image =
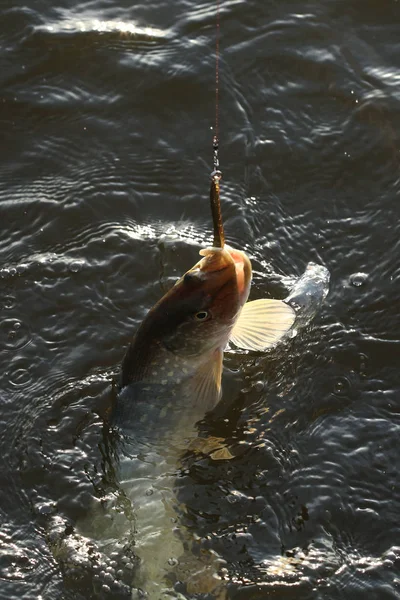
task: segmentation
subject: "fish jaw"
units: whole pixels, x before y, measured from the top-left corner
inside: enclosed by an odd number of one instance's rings
[[[208,272],[219,267],[216,266],[224,263],[235,266],[236,286],[239,297],[239,303],[241,307],[248,299],[252,277],[252,270],[251,263],[245,252],[230,247],[226,244],[223,249],[211,247],[200,251],[200,255],[211,258],[208,263],[206,262],[203,264],[204,259],[194,266],[192,270],[199,268],[204,272]]]

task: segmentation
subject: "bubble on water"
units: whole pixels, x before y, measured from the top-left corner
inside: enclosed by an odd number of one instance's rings
[[[7,547],[2,548],[2,578],[12,580],[20,579],[21,580],[24,578],[27,571],[31,571],[35,568],[37,561],[25,553],[22,549]]]
[[[0,324],[0,348],[13,349],[20,349],[31,341],[31,334],[28,326],[19,320],[14,318],[3,320]]]
[[[255,390],[255,391],[259,392],[263,391],[264,387],[264,382],[260,380],[261,381],[256,381],[253,386]]]
[[[97,547],[96,543],[74,531],[61,517],[50,515],[46,537],[55,559],[60,563],[67,578],[75,581],[86,580],[89,576],[98,592],[102,590],[108,594],[111,590],[116,594],[124,593],[123,598],[127,597],[128,587],[123,581],[117,579],[118,574],[123,579],[127,579],[126,567],[120,569],[117,574],[111,564],[110,559]],[[131,573],[128,578],[131,579]]]
[[[278,240],[270,240],[272,241],[268,241],[266,245],[270,250],[277,250],[280,248],[280,244]]]
[[[9,267],[4,267],[0,269],[0,278],[4,279],[13,278],[24,273],[27,269],[27,267],[25,264]]]
[[[9,310],[15,307],[15,297],[11,296],[5,296],[2,301],[2,303],[1,305],[3,309]]]
[[[40,502],[35,505],[34,508],[37,514],[44,515],[49,515],[53,514],[56,510],[56,504],[57,503],[49,501],[51,502]]]
[[[360,353],[359,358],[360,361],[359,366],[359,370],[361,374],[365,374],[367,367],[368,356],[362,353]]]
[[[70,272],[75,273],[76,273],[82,270],[84,264],[83,261],[79,260],[76,260],[70,263],[69,268]]]
[[[360,287],[366,283],[367,279],[367,274],[365,273],[359,272],[351,275],[350,276],[350,283],[355,287]]]
[[[103,581],[107,584],[112,585],[114,581],[114,577],[113,574],[110,573],[106,571],[107,572],[103,572],[103,576],[102,577]]]
[[[336,382],[334,387],[335,393],[337,393],[339,394],[343,392],[344,387],[343,382],[339,381],[337,382]]]
[[[172,557],[168,559],[168,565],[172,567],[179,565],[178,564],[178,560],[176,558]]]
[[[145,493],[146,493],[146,496],[150,496],[153,495],[154,491],[152,488],[148,488],[150,489],[147,489]]]
[[[21,264],[16,267],[16,269],[18,274],[20,275],[24,273],[28,270],[28,266],[25,264]]]
[[[260,482],[264,482],[265,478],[265,473],[263,472],[256,472],[254,476],[256,480],[256,481]]]
[[[345,377],[341,377],[335,382],[334,387],[334,393],[340,396],[342,396],[346,394],[350,387],[350,383]]]
[[[235,504],[238,500],[238,498],[233,494],[229,494],[227,497],[227,501],[231,504]]]

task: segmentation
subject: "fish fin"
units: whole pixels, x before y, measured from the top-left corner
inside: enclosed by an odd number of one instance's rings
[[[209,456],[213,460],[229,460],[235,457],[234,456],[227,447],[227,441],[223,438],[212,436],[207,436],[206,438],[198,437],[192,440],[189,446],[189,451],[198,454],[204,454]]]
[[[192,405],[200,408],[205,412],[213,409],[219,400],[221,395],[221,381],[222,373],[223,353],[222,349],[218,349],[212,353],[207,361],[201,365],[192,379],[189,391]]]
[[[295,312],[292,307],[281,300],[263,299],[259,299],[245,304],[231,334],[230,339],[236,346],[243,349],[261,351],[268,349],[279,341],[287,332],[293,324],[296,316]]]

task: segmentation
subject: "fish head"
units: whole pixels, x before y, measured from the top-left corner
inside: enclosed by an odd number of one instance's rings
[[[225,347],[232,329],[249,294],[251,279],[251,263],[245,253],[226,246],[222,248],[209,248],[199,251],[203,258],[180,278],[175,285],[159,303],[158,310],[162,310],[168,325],[163,330],[159,329],[160,339],[165,348],[183,356],[202,355],[206,352]]]

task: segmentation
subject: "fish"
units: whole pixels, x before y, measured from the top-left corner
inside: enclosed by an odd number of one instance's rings
[[[222,558],[200,547],[195,535],[184,525],[185,506],[178,501],[185,491],[185,468],[199,454],[214,460],[230,460],[232,455],[225,439],[209,435],[203,421],[207,413],[210,418],[222,395],[223,354],[228,344],[250,351],[263,352],[295,334],[313,318],[327,294],[329,287],[329,271],[324,267],[311,262],[283,300],[263,299],[248,301],[253,273],[247,253],[225,246],[201,249],[201,257],[148,312],[129,345],[123,360],[112,413],[104,423],[102,449],[102,483],[85,515],[75,523],[72,533],[62,517],[57,515],[49,520],[47,538],[50,548],[70,586],[90,580],[94,569],[97,577],[94,592],[108,598],[104,589],[110,588],[110,598],[146,598],[153,600],[172,597],[179,600],[210,593],[217,600],[224,600],[227,587],[221,574]],[[89,588],[86,597],[93,597]]]
[[[122,363],[120,387],[112,422],[121,435],[118,453],[117,480],[135,509],[135,550],[141,562],[137,583],[153,598],[158,598],[163,589],[167,589],[166,578],[171,565],[181,565],[180,573],[186,569],[186,589],[192,593],[215,592],[218,561],[201,559],[198,563],[182,568],[182,562],[188,542],[182,527],[177,536],[175,520],[178,510],[174,489],[184,453],[195,448],[210,451],[220,458],[230,458],[223,440],[199,438],[197,425],[220,401],[224,351],[229,343],[250,351],[264,351],[281,341],[291,328],[296,318],[296,310],[282,300],[264,299],[248,301],[252,277],[251,263],[246,252],[226,246],[200,249],[201,257],[149,311],[129,345]]]
[[[309,323],[325,299],[329,286],[329,272],[325,267],[310,263],[284,300],[262,299],[249,301],[252,276],[251,262],[246,252],[225,246],[200,249],[201,260],[185,273],[145,316],[128,347],[123,360],[112,413],[105,423],[102,446],[103,466],[103,482],[85,516],[78,520],[72,530],[58,514],[49,520],[47,538],[50,547],[70,585],[91,580],[91,571],[95,568],[97,588],[105,598],[105,588],[110,587],[110,597],[186,600],[194,595],[210,594],[218,600],[225,599],[226,583],[220,575],[223,560],[211,551],[205,551],[184,523],[186,508],[179,500],[185,490],[184,471],[197,454],[215,460],[230,460],[232,456],[226,440],[209,435],[202,422],[207,413],[211,416],[222,395],[223,354],[228,344],[253,352],[264,352]]]

